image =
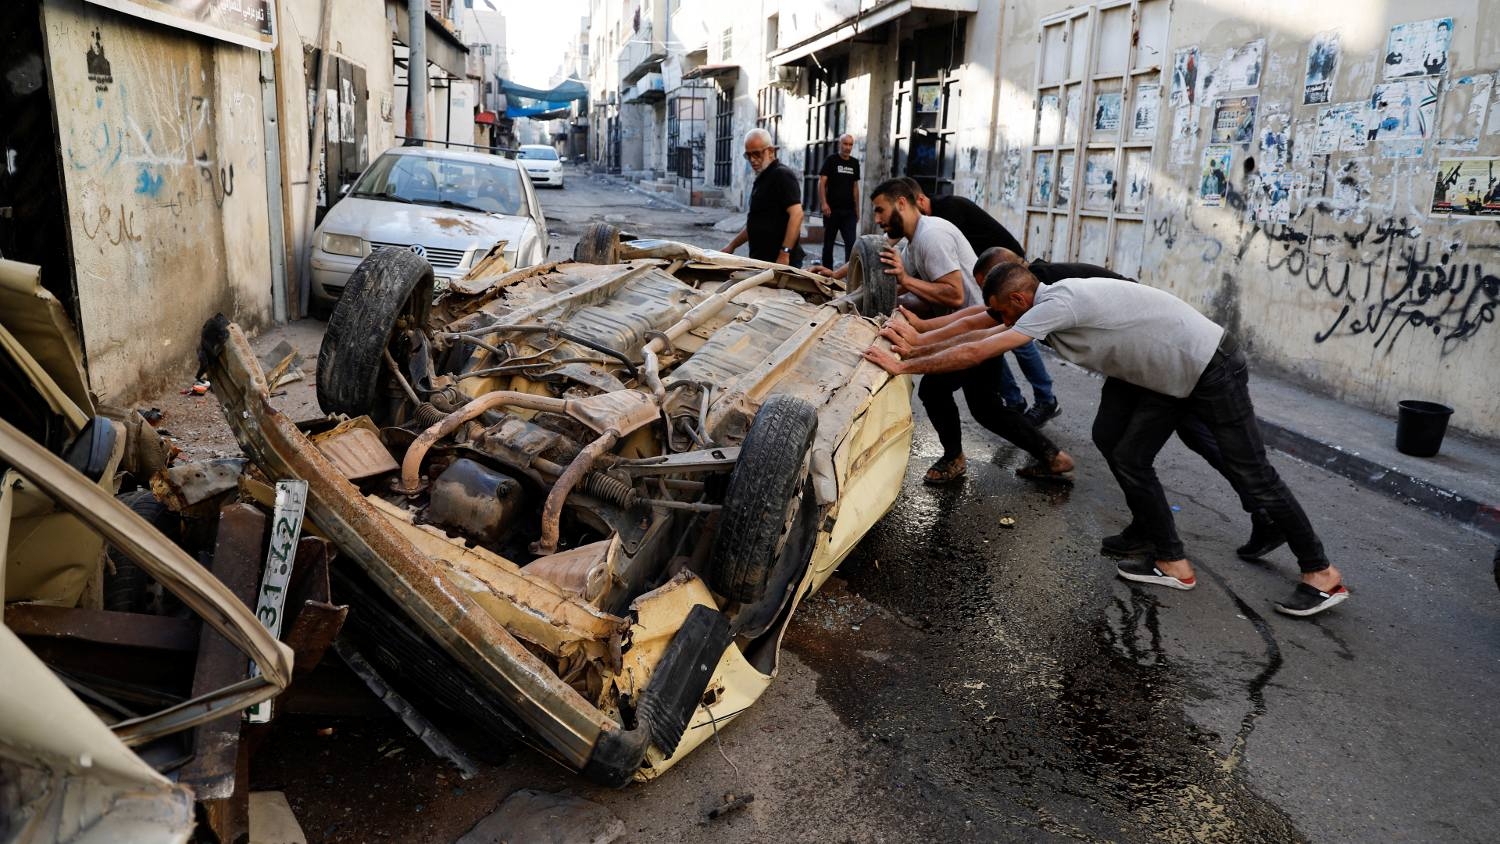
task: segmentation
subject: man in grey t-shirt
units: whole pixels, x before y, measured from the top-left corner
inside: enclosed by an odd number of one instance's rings
[[[880,258],[897,283],[899,302],[928,316],[937,316],[980,304],[981,295],[972,274],[976,259],[971,247],[958,229],[946,220],[921,215],[911,187],[898,178],[880,183],[871,194],[876,221],[894,241],[904,237],[909,241],[905,260],[892,248],[883,249]],[[959,413],[953,394],[962,388],[973,418],[983,426],[1026,451],[1035,461],[1018,472],[1025,478],[1066,477],[1073,462],[1017,410],[1006,406],[1001,396],[1000,358],[996,358],[961,371],[924,376],[917,391],[943,447],[943,457],[927,471],[924,481],[938,485],[960,479],[966,468]]]
[[[1197,585],[1193,569],[1186,557],[1165,495],[1153,468],[1154,459],[1172,433],[1179,415],[1191,411],[1204,421],[1216,439],[1235,490],[1266,512],[1284,534],[1302,569],[1301,581],[1290,598],[1276,603],[1277,610],[1295,616],[1312,616],[1344,601],[1349,596],[1301,506],[1268,462],[1248,391],[1247,363],[1230,335],[1177,297],[1153,288],[1112,279],[1063,280],[1040,290],[1037,279],[1023,264],[1009,262],[992,270],[985,283],[995,291],[988,303],[1011,329],[993,330],[939,352],[903,361],[884,348],[870,347],[864,356],[894,373],[951,371],[966,368],[1031,340],[1047,340],[1062,357],[1108,376],[1093,430],[1096,443],[1120,485],[1133,516],[1154,545],[1156,559],[1123,563],[1116,570],[1124,579],[1187,590]]]

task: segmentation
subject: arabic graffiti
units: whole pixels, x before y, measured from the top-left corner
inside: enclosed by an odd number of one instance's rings
[[[1320,345],[1336,337],[1370,337],[1374,347],[1388,350],[1409,330],[1427,331],[1440,340],[1440,356],[1449,355],[1495,320],[1500,304],[1500,276],[1493,271],[1500,256],[1490,256],[1490,270],[1486,270],[1485,253],[1500,253],[1500,247],[1466,243],[1460,238],[1447,243],[1424,237],[1420,228],[1404,217],[1368,222],[1353,231],[1319,230],[1319,214],[1304,212],[1306,224],[1256,225],[1247,233],[1236,254],[1243,257],[1254,240],[1264,238],[1267,242],[1265,269],[1302,280],[1310,290],[1342,303],[1339,313],[1312,340]],[[1375,247],[1356,254],[1361,247]]]

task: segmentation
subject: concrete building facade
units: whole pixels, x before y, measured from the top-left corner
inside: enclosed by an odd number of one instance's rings
[[[1492,103],[1500,57],[1500,8],[1473,0],[1412,5],[1389,2],[1172,3],[1167,0],[1008,0],[836,0],[818,4],[595,1],[591,84],[596,113],[612,118],[610,97],[639,100],[640,84],[601,60],[612,50],[620,67],[713,83],[705,141],[705,182],[742,208],[753,175],[738,155],[743,134],[757,124],[774,132],[784,161],[804,174],[811,237],[819,236],[814,175],[840,131],[854,133],[867,188],[891,175],[912,175],[929,191],[972,198],[1015,232],[1033,257],[1101,263],[1177,294],[1241,335],[1258,360],[1343,400],[1392,413],[1399,399],[1431,399],[1454,407],[1453,425],[1488,437],[1500,436],[1500,329],[1493,328],[1500,292],[1490,217],[1500,213],[1500,104]],[[620,142],[597,129],[589,150],[597,163],[643,180],[665,179],[666,113],[637,111],[633,124],[619,107]],[[633,23],[670,26],[659,46]],[[672,20],[689,36],[672,38]],[[873,230],[867,205],[861,227]]]

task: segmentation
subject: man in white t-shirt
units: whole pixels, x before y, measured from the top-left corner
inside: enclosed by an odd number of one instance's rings
[[[904,259],[893,247],[883,248],[880,259],[897,282],[898,303],[925,316],[939,316],[981,303],[981,296],[972,274],[976,258],[967,240],[952,222],[920,214],[912,188],[899,178],[880,183],[871,194],[876,221],[893,241],[905,238],[908,243]],[[966,469],[959,412],[953,394],[962,388],[973,418],[983,426],[1027,452],[1034,461],[1017,472],[1027,478],[1067,478],[1073,467],[1072,460],[1017,410],[1007,406],[1001,396],[1001,362],[998,357],[964,370],[923,376],[917,391],[943,447],[943,457],[927,471],[924,481],[934,484],[950,483],[961,477]]]
[[[1094,425],[1095,441],[1120,485],[1133,516],[1155,547],[1154,559],[1121,563],[1116,569],[1123,579],[1186,590],[1197,585],[1193,568],[1185,556],[1166,497],[1154,469],[1154,460],[1183,412],[1198,414],[1216,439],[1234,488],[1272,518],[1298,560],[1302,578],[1290,598],[1276,603],[1277,610],[1293,616],[1312,616],[1344,601],[1349,595],[1302,508],[1268,461],[1248,391],[1248,365],[1231,335],[1181,300],[1164,291],[1118,279],[1073,279],[1039,287],[1038,280],[1023,263],[1007,263],[994,268],[986,278],[986,303],[1010,326],[964,336],[940,351],[903,361],[879,345],[866,350],[865,357],[893,373],[937,373],[964,370],[1032,340],[1045,340],[1064,359],[1108,376]]]

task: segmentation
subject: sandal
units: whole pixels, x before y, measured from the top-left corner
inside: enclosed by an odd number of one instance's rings
[[[1037,461],[1016,470],[1016,476],[1029,480],[1050,481],[1071,482],[1074,478],[1072,469],[1059,472],[1053,471],[1048,463]]]
[[[943,485],[951,483],[962,477],[966,470],[966,458],[962,455],[952,458],[943,458],[928,469],[924,477],[924,483],[935,485]]]

